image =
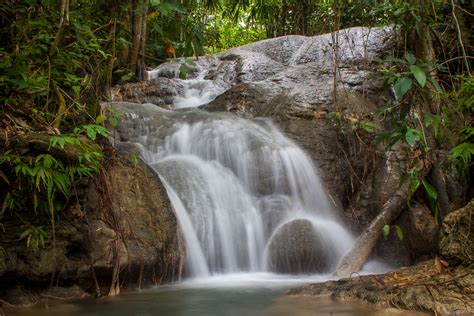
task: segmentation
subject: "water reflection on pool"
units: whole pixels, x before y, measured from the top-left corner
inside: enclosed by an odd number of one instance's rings
[[[392,310],[381,310],[364,304],[352,303],[341,303],[325,298],[297,297],[288,297],[283,294],[290,288],[305,283],[327,280],[329,276],[284,276],[265,273],[260,274],[237,274],[190,280],[177,284],[151,288],[137,292],[124,293],[117,297],[108,297],[100,299],[86,299],[72,302],[50,303],[48,308],[43,304],[34,308],[14,312],[6,315],[33,316],[43,315],[62,316],[130,316],[134,315],[141,316],[164,315],[190,316],[203,315],[209,316],[218,315],[240,316],[251,315],[277,316],[336,315],[340,316],[347,315],[361,316],[366,315],[418,315],[414,313]]]

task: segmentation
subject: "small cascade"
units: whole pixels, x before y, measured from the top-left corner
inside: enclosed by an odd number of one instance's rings
[[[148,164],[154,168],[164,183],[178,218],[186,244],[186,274],[192,277],[205,277],[215,274],[268,271],[294,273],[330,272],[352,242],[352,238],[338,222],[332,206],[325,193],[316,171],[309,157],[294,143],[286,137],[268,119],[247,120],[228,113],[210,113],[194,109],[183,111],[168,111],[150,104],[115,103],[114,107],[126,114],[116,131],[116,145],[126,147],[133,151],[138,151]]]
[[[184,81],[184,96],[177,96],[175,99],[173,104],[174,108],[184,108],[197,107],[208,103],[213,100],[219,95],[223,93],[227,88],[227,86],[223,84],[216,84],[215,81],[202,79],[190,79]]]

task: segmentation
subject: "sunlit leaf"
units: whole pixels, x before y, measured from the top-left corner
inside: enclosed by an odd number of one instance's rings
[[[96,124],[101,124],[108,118],[104,115],[100,115],[98,116],[97,116],[96,120]]]
[[[410,184],[408,191],[408,201],[410,201],[413,195],[417,190],[421,183],[420,182],[418,179],[413,179],[411,183]]]
[[[394,228],[396,234],[399,239],[399,240],[403,240],[404,236],[403,229],[402,231],[401,227],[397,225],[393,225],[392,227]]]
[[[390,229],[390,225],[384,225],[382,230],[384,239],[387,240],[388,234],[389,236]]]

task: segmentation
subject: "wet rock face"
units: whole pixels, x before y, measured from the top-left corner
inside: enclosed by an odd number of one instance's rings
[[[177,221],[164,188],[158,177],[151,168],[143,164],[133,167],[118,163],[110,166],[104,170],[104,176],[91,191],[87,203],[90,212],[100,215],[89,219],[91,235],[91,241],[89,251],[95,269],[103,270],[106,275],[115,267],[117,260],[128,274],[127,278],[129,282],[158,283],[162,280],[172,280],[179,277],[179,272],[180,261],[182,256],[179,241]],[[95,193],[100,192],[99,205],[95,204]]]
[[[228,111],[244,117],[268,117],[278,123],[284,132],[304,148],[312,157],[320,169],[322,178],[336,207],[348,209],[351,197],[360,185],[357,179],[363,179],[368,168],[361,161],[371,160],[350,154],[352,149],[358,147],[357,153],[369,152],[358,144],[350,141],[328,117],[331,112],[339,112],[368,120],[372,118],[378,104],[383,102],[382,86],[376,70],[378,65],[374,60],[382,57],[394,46],[390,38],[393,33],[392,28],[367,28],[357,27],[339,31],[337,58],[334,49],[333,37],[329,34],[313,37],[289,36],[261,41],[195,60],[195,66],[186,64],[189,69],[187,79],[201,78],[210,81],[226,91],[201,109],[209,111]],[[166,108],[175,99],[184,96],[184,81],[178,78],[180,63],[185,64],[184,60],[164,64],[150,73],[155,78],[142,83],[126,85],[113,89],[112,101],[150,102]],[[357,218],[364,225],[372,215],[368,211]],[[336,61],[337,65],[336,82],[334,78]]]
[[[271,270],[280,273],[306,273],[327,272],[331,265],[330,258],[336,257],[331,251],[329,245],[325,245],[322,240],[314,230],[311,222],[303,219],[298,219],[283,225],[276,233],[269,246],[269,265]]]
[[[425,257],[425,259],[432,257],[436,254],[437,250],[438,229],[431,211],[426,205],[414,205],[408,209],[409,224],[407,232],[410,247],[414,253],[416,253],[418,259]]]
[[[367,168],[363,163],[365,157],[351,155],[351,149],[361,145],[351,142],[329,118],[330,112],[338,112],[370,120],[377,108],[377,103],[383,102],[381,82],[374,79],[378,76],[373,59],[381,56],[393,44],[386,40],[390,35],[391,29],[352,28],[340,31],[340,47],[338,59],[338,81],[334,85],[334,53],[330,34],[310,38],[299,36],[290,36],[258,42],[225,52],[219,58],[238,60],[237,79],[228,90],[203,108],[209,111],[229,111],[245,117],[269,117],[279,125],[285,133],[307,151],[319,167],[320,174],[335,205],[339,208],[349,209],[350,197],[360,185],[357,181],[363,178]],[[369,211],[358,217],[363,226],[371,216]],[[370,151],[359,148],[359,153]],[[334,87],[337,91],[336,103]]]
[[[464,207],[447,215],[442,223],[443,233],[439,246],[441,255],[445,258],[452,264],[458,264],[471,265],[474,261],[474,231],[473,226],[474,200],[473,200]]]
[[[77,285],[84,290],[91,292],[97,291],[93,285],[96,279],[103,295],[108,293],[114,271],[119,271],[119,281],[122,286],[134,287],[138,285],[153,284],[169,281],[179,277],[182,256],[177,221],[164,188],[159,181],[157,175],[146,165],[131,166],[125,159],[116,157],[113,162],[109,162],[90,187],[81,189],[78,200],[65,210],[61,219],[56,225],[56,246],[52,245],[51,238],[47,239],[46,247],[35,253],[26,247],[24,242],[12,244],[4,248],[6,256],[0,256],[0,298],[16,298],[18,291],[28,290],[27,286],[33,285],[39,289],[43,287],[48,288],[53,276],[58,289],[71,287]],[[31,304],[36,302],[35,296],[29,295],[30,299],[23,304]],[[43,294],[39,293],[37,297],[41,299]]]
[[[132,100],[137,103],[152,103],[164,108],[170,108],[170,106],[173,102],[174,97],[184,93],[184,87],[181,82],[164,77],[161,78],[137,83],[126,84],[113,88],[111,92],[111,96],[114,101],[125,101]]]

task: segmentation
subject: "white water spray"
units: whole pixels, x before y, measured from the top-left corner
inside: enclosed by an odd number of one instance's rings
[[[333,263],[340,259],[352,242],[352,238],[339,223],[310,159],[299,147],[287,138],[268,120],[246,120],[227,113],[209,113],[191,109],[185,112],[167,111],[152,105],[118,103],[113,106],[127,114],[128,120],[123,120],[117,131],[122,143],[134,144],[144,158],[158,173],[165,185],[179,221],[186,244],[186,272],[193,277],[207,277],[214,274],[246,272],[265,272],[272,268],[269,263],[272,241],[286,224],[302,219],[309,222],[319,241],[318,246],[330,250],[331,258],[320,259]],[[292,267],[287,266],[288,273],[302,271],[291,271]]]

